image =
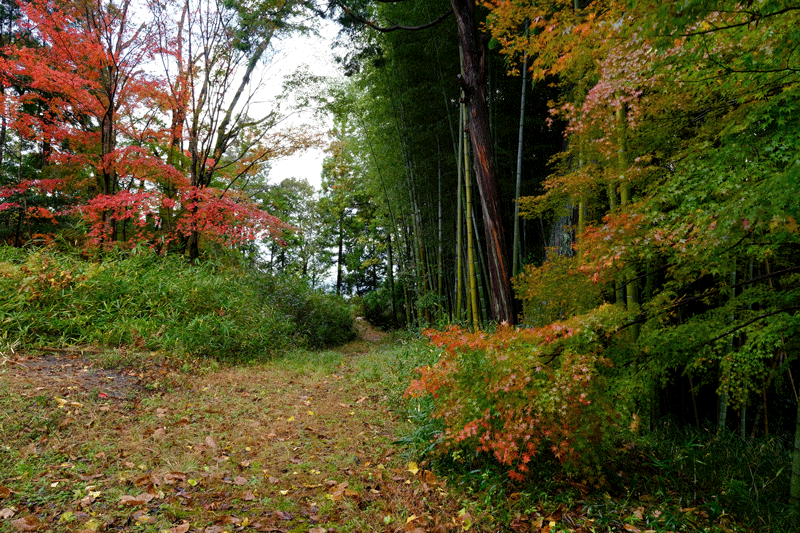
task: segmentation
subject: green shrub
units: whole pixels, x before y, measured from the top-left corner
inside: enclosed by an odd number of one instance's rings
[[[293,334],[298,345],[309,348],[319,349],[343,344],[353,339],[356,335],[351,308],[341,296],[323,293],[312,289],[300,278],[262,275],[260,279],[261,290],[268,301],[293,324]]]
[[[87,343],[112,346],[129,345],[155,350],[168,350],[218,358],[233,359],[261,357],[297,346],[314,348],[340,344],[351,339],[355,334],[349,308],[343,299],[311,290],[303,284],[246,269],[239,265],[207,262],[194,266],[177,256],[159,257],[149,252],[106,256],[100,263],[87,261],[76,256],[43,250],[28,253],[0,247],[0,312],[2,316],[2,336],[5,341],[31,345],[74,344]]]
[[[364,295],[362,302],[363,312],[364,318],[372,324],[383,329],[396,329],[402,327],[405,315],[405,309],[402,304],[402,289],[397,283],[395,286],[395,314],[392,313],[392,303],[391,292],[388,287],[381,287]]]

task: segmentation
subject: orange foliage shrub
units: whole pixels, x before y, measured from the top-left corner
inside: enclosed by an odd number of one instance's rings
[[[600,460],[609,451],[620,407],[607,392],[607,381],[603,371],[613,365],[603,354],[603,338],[618,328],[625,313],[620,309],[606,304],[589,314],[537,328],[517,329],[504,325],[492,333],[471,333],[452,325],[447,331],[425,331],[432,344],[443,349],[438,363],[419,369],[419,378],[412,382],[406,392],[407,397],[433,396],[436,406],[434,416],[444,421],[446,429],[441,439],[446,449],[466,448],[489,454],[500,463],[509,467],[509,476],[516,480],[524,479],[534,458],[543,453],[548,454],[572,474],[593,475]]]

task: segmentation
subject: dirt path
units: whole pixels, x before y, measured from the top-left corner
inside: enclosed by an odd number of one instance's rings
[[[410,462],[394,444],[404,423],[389,408],[381,373],[391,371],[390,346],[381,345],[383,334],[359,320],[360,339],[337,351],[294,355],[275,362],[241,367],[205,368],[195,374],[180,372],[154,359],[136,359],[136,368],[108,368],[108,357],[98,353],[62,352],[0,359],[0,432],[5,438],[0,471],[0,529],[64,531],[201,531],[209,533],[246,530],[278,532],[377,531],[457,531],[470,524],[470,515],[451,499],[445,483],[423,467]]]

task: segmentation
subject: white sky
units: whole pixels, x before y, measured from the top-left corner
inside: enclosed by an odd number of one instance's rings
[[[317,25],[318,35],[296,35],[282,41],[276,46],[277,54],[269,70],[276,69],[275,76],[282,77],[307,64],[311,74],[340,78],[342,75],[334,60],[333,42],[339,27],[329,20],[318,20]],[[319,191],[320,187],[322,164],[325,154],[321,149],[312,149],[273,162],[269,177],[270,183],[275,184],[287,178],[298,178],[305,179]],[[313,109],[307,113],[301,112],[291,117],[290,124],[319,123],[312,115]],[[280,83],[271,85],[279,88]]]

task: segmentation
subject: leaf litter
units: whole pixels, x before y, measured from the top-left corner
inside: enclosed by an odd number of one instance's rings
[[[162,356],[135,354],[135,365],[108,368],[99,349],[64,350],[24,355],[0,361],[0,491],[0,531],[43,531],[92,533],[135,530],[163,533],[258,531],[281,533],[298,532],[380,531],[422,533],[508,530],[513,532],[600,531],[581,507],[525,505],[525,512],[511,510],[523,500],[519,492],[508,494],[506,514],[481,505],[478,497],[453,490],[423,462],[416,463],[392,443],[408,427],[388,406],[381,382],[364,378],[358,365],[378,352],[383,335],[364,321],[356,323],[361,338],[338,351],[336,365],[316,364],[313,357],[299,364],[293,356],[267,363],[210,369],[199,360],[190,375]],[[613,520],[615,530],[651,533],[649,526],[662,512],[652,506],[630,505],[625,522]],[[691,522],[708,520],[700,509],[679,509]]]
[[[411,469],[393,442],[404,423],[387,406],[381,385],[360,378],[358,358],[367,357],[383,335],[361,322],[362,339],[342,348],[339,366],[331,373],[285,360],[247,366],[221,368],[196,375],[183,374],[163,363],[133,369],[100,367],[92,354],[60,351],[20,356],[0,366],[0,390],[4,391],[2,431],[10,460],[0,464],[0,525],[15,531],[119,531],[133,529],[176,532],[269,531],[463,531],[458,515],[461,504],[449,495],[446,483],[421,466]]]

